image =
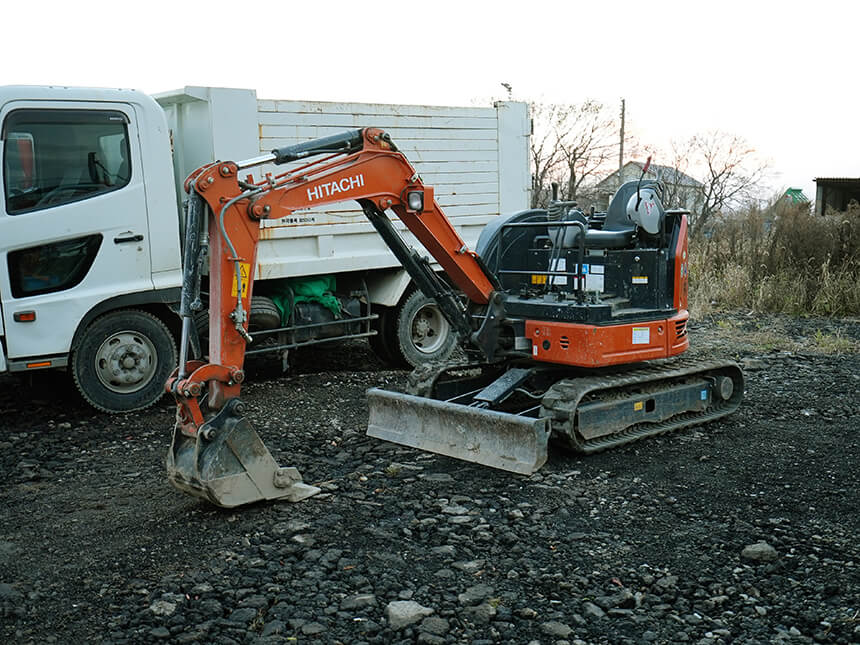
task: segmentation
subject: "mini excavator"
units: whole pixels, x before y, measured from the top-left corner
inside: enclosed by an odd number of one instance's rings
[[[711,421],[735,411],[743,395],[743,374],[737,365],[728,361],[693,361],[681,356],[688,348],[688,294],[687,211],[663,209],[660,183],[642,178],[621,185],[605,213],[584,213],[573,203],[554,199],[549,207],[496,217],[483,231],[474,250],[468,249],[410,163],[383,129],[365,128],[289,146],[244,162],[216,162],[199,168],[186,179],[187,202],[181,313],[183,323],[179,365],[165,387],[177,402],[176,423],[167,462],[168,478],[176,488],[225,508],[276,498],[295,502],[317,493],[293,467],[280,467],[249,422],[240,394],[246,345],[253,340],[247,329],[261,219],[285,217],[298,210],[354,199],[417,286],[433,300],[458,333],[463,349],[461,362],[420,367],[410,375],[407,393],[369,389],[369,436],[517,473],[532,474],[546,462],[550,439],[581,453],[596,452],[644,437]],[[209,361],[191,358],[194,313],[203,307],[200,300],[202,265],[209,257]],[[444,276],[437,274],[426,257],[404,243],[387,213],[393,213],[442,267]],[[266,163],[289,164],[288,171],[256,181],[240,172]]]

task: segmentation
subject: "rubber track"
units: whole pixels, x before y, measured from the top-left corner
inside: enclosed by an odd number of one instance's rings
[[[586,377],[562,380],[552,386],[542,398],[541,416],[550,417],[553,433],[575,451],[590,454],[625,444],[646,437],[653,436],[715,420],[731,413],[737,409],[743,396],[743,376],[739,367],[731,361],[714,361],[704,362],[683,360],[669,364],[655,365],[622,374],[603,377]],[[668,383],[691,376],[706,376],[715,373],[731,376],[734,383],[734,392],[728,401],[712,396],[712,405],[701,411],[683,413],[661,422],[649,422],[632,425],[614,434],[586,441],[579,437],[575,427],[576,409],[585,396],[605,390],[621,391],[630,390],[635,386],[664,382]]]

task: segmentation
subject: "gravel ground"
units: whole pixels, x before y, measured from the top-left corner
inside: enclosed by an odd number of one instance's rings
[[[556,451],[540,473],[526,479],[365,438],[367,386],[403,387],[406,373],[386,370],[362,343],[304,352],[291,375],[281,376],[273,362],[252,362],[245,396],[260,434],[282,465],[294,465],[324,493],[299,504],[261,504],[238,511],[221,511],[175,491],[167,484],[163,463],[174,414],[168,401],[145,413],[116,416],[98,415],[81,403],[63,375],[40,374],[30,383],[5,378],[0,396],[0,641],[7,643],[633,643],[744,643],[789,642],[860,643],[860,563],[858,497],[860,430],[860,322],[737,315],[708,317],[690,326],[694,351],[703,356],[736,358],[746,367],[747,395],[741,410],[730,419],[585,458]]]

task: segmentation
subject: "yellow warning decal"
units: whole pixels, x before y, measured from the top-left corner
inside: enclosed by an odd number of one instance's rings
[[[546,284],[547,280],[547,276],[545,275],[532,274],[531,279],[531,284]]]
[[[634,411],[641,411],[644,407],[644,403],[640,401],[634,403]]]
[[[242,283],[242,297],[247,297],[250,274],[250,263],[244,263],[240,262],[239,267]],[[237,296],[237,279],[234,271],[231,293],[232,296]]]

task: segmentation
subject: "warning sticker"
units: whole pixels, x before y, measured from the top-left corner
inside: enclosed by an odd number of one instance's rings
[[[244,263],[240,262],[239,267],[242,283],[242,297],[246,297],[248,292],[248,287],[250,275],[250,263]],[[232,296],[237,296],[237,279],[234,271],[231,293]]]
[[[644,285],[648,284],[648,276],[632,276],[632,283],[635,284],[640,284]]]
[[[585,287],[586,291],[593,291],[604,292],[604,275],[601,273],[592,273],[587,275],[586,274]]]
[[[650,328],[646,327],[632,327],[632,344],[650,344]]]
[[[643,410],[644,406],[644,402],[639,401],[634,403],[634,411],[639,411]]]
[[[566,272],[566,258],[559,258],[552,262],[551,269],[552,272]],[[553,276],[550,280],[550,284],[565,286],[568,284],[566,276]]]

